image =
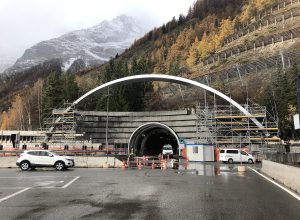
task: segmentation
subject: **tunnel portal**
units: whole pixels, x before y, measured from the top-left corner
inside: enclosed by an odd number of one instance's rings
[[[173,153],[177,155],[178,149],[178,138],[175,132],[169,127],[160,123],[152,123],[148,123],[141,126],[134,131],[130,138],[129,143],[129,150],[138,156],[146,155],[149,156],[159,155],[162,151],[163,146],[167,144],[171,145],[173,149]]]

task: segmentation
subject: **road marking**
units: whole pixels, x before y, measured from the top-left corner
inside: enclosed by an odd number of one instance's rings
[[[79,176],[76,177],[72,180],[63,186],[62,188],[67,188],[69,186],[78,179],[81,177]]]
[[[0,203],[9,199],[13,197],[26,191],[32,188],[30,187],[26,188],[25,188],[12,194],[5,197],[1,199],[0,198]]]
[[[283,186],[273,180],[262,174],[256,170],[250,167],[247,167],[256,173],[272,183],[288,193],[295,198],[300,201],[300,196],[299,196],[295,193]]]
[[[47,187],[47,186],[41,188],[61,188],[65,189],[66,188],[76,181],[76,180],[80,178],[80,176],[78,176],[76,177],[67,183],[63,186],[59,187],[60,186],[51,186]]]

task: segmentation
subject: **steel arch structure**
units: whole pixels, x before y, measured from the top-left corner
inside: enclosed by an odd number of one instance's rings
[[[106,83],[99,86],[91,90],[83,95],[72,103],[70,107],[65,110],[67,111],[78,104],[91,95],[104,89],[110,86],[114,86],[120,84],[124,84],[129,82],[150,81],[162,81],[180,84],[187,84],[195,86],[206,90],[216,95],[225,100],[234,106],[239,110],[246,116],[250,117],[250,119],[255,123],[258,128],[264,128],[262,124],[254,117],[251,117],[252,115],[245,108],[235,101],[229,97],[217,90],[211,87],[195,81],[181,77],[162,74],[143,74],[139,75],[135,75],[117,79]]]

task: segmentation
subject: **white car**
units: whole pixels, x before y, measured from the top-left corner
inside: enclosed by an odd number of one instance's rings
[[[163,146],[162,151],[163,156],[167,156],[168,155],[173,156],[173,149],[171,145],[169,144],[167,144]]]
[[[225,162],[223,163],[229,162],[227,163],[242,162],[246,162],[251,163],[251,164],[255,162],[255,158],[250,154],[249,154],[246,152],[239,149],[223,149],[221,150],[220,151],[220,161]]]
[[[30,169],[30,168],[33,169],[37,167],[53,167],[60,171],[65,169],[71,167],[75,166],[74,160],[70,157],[57,155],[56,153],[46,150],[28,150],[30,151],[25,151],[21,154],[16,163],[16,165],[20,167],[22,171],[26,171]]]

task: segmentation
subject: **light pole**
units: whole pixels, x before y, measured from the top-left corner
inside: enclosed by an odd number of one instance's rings
[[[109,86],[108,88],[107,101],[106,105],[107,103],[106,120],[106,125],[105,136],[106,146],[107,160],[108,162],[108,122],[109,106]]]

